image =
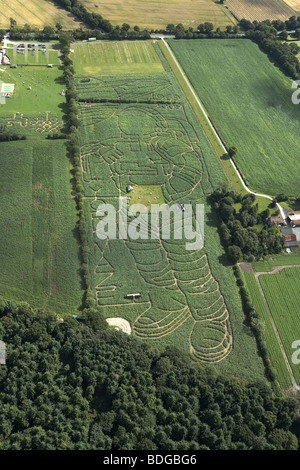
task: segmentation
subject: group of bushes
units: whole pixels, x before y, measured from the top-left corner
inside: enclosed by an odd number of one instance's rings
[[[70,49],[70,45],[72,38],[69,33],[62,33],[60,37],[61,51],[61,56],[64,80],[66,84],[66,98],[67,104],[66,127],[68,136],[67,143],[67,148],[68,156],[73,166],[74,184],[73,184],[77,205],[79,216],[78,228],[81,246],[83,278],[85,283],[85,289],[86,293],[85,300],[85,308],[92,308],[95,304],[95,299],[92,292],[89,265],[89,250],[86,228],[86,218],[83,199],[84,193],[84,188],[81,168],[80,145],[80,137],[79,130],[80,122],[78,118],[78,111],[76,97],[76,93],[73,76],[74,72],[72,61],[69,56]]]
[[[255,202],[255,195],[250,194],[243,197],[233,191],[224,187],[215,191],[210,197],[212,204],[220,219],[220,235],[230,258],[233,263],[243,260],[246,261],[254,261],[259,259],[266,255],[278,253],[282,251],[284,240],[278,226],[269,227],[265,222],[269,214],[269,209],[258,214],[258,206]],[[264,224],[260,231],[254,226],[259,224]],[[240,204],[240,209],[236,210],[237,204]]]
[[[298,18],[294,17],[284,23],[276,21],[271,22],[267,20],[259,23],[254,21],[253,23],[245,21],[240,22],[240,26],[246,31],[246,37],[257,43],[262,50],[269,55],[270,58],[275,61],[283,72],[294,79],[298,78],[300,75],[300,64],[297,55],[300,50],[297,44],[292,42],[288,44],[281,41],[288,39],[287,29],[297,30],[300,25],[300,15]]]
[[[26,140],[26,136],[24,135],[18,135],[20,134],[10,132],[5,125],[0,125],[0,142],[11,141],[22,140]]]

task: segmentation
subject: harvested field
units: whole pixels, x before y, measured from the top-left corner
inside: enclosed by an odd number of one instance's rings
[[[233,13],[240,19],[244,18],[251,21],[257,20],[258,21],[262,21],[267,19],[272,20],[279,19],[283,21],[288,19],[296,13],[291,8],[281,0],[226,0],[226,4]],[[294,2],[299,4],[299,0],[295,0]]]
[[[199,23],[207,21],[211,22],[217,27],[221,27],[237,23],[226,7],[216,3],[212,0],[185,0],[183,9],[181,0],[157,0],[153,1],[135,0],[113,0],[104,2],[97,0],[83,0],[82,2],[88,11],[98,13],[115,25],[129,22],[131,26],[137,25],[143,28],[146,27],[156,29],[164,28],[167,24],[171,23],[175,24],[182,23],[186,26],[192,26],[196,27]]]
[[[4,0],[0,0],[0,7],[1,11],[0,22],[0,28],[8,28],[10,25],[10,17],[17,21],[17,26],[23,26],[27,24],[38,27],[46,26],[54,26],[59,23],[66,29],[74,29],[80,27],[81,23],[75,20],[71,14],[60,8],[53,3],[45,0],[12,0],[8,2]]]
[[[296,11],[299,12],[300,12],[300,0],[286,0],[285,3],[287,4]]]

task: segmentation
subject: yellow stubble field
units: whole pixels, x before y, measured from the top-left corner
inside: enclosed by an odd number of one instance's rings
[[[227,8],[223,5],[218,4],[211,0],[173,0],[85,0],[81,0],[88,11],[100,14],[114,25],[121,24],[125,22],[133,26],[137,25],[143,28],[163,29],[168,24],[173,24],[177,25],[179,23],[196,28],[200,23],[207,22],[212,22],[215,27],[224,27],[228,25],[236,24],[236,21]]]
[[[26,24],[37,27],[50,26],[55,26],[57,22],[62,25],[64,29],[74,29],[80,27],[80,22],[74,19],[73,15],[61,8],[60,8],[50,1],[44,0],[10,0],[9,2],[6,0],[0,0],[0,9],[1,13],[0,18],[0,28],[6,29],[10,26],[10,18],[13,18],[17,22],[17,26],[23,26]]]

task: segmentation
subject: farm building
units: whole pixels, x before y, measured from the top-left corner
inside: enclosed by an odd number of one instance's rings
[[[268,225],[271,226],[276,225],[281,226],[285,226],[286,224],[286,222],[282,217],[278,216],[270,216],[267,221]]]
[[[298,211],[296,211],[292,214],[288,215],[287,220],[289,225],[293,227],[300,227],[300,212]]]
[[[294,247],[298,247],[299,245],[299,241],[298,243],[296,234],[294,234],[292,229],[287,227],[280,230],[284,238],[284,247],[287,248]]]

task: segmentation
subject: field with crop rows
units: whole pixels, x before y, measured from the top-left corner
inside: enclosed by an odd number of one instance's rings
[[[299,312],[299,303],[300,275],[300,268],[290,267],[283,270],[275,274],[266,274],[260,275],[259,280],[271,312],[282,342],[291,367],[293,371],[297,383],[300,384],[300,371],[299,366],[292,363],[292,355],[294,351],[292,347],[293,342],[300,339]]]
[[[113,0],[104,2],[97,0],[83,0],[82,2],[88,11],[100,14],[114,25],[121,25],[125,22],[133,26],[137,25],[142,28],[165,29],[166,25],[172,23],[176,25],[179,23],[196,28],[198,24],[207,21],[212,22],[217,27],[224,27],[227,25],[236,23],[234,18],[225,7],[210,0],[185,0],[184,4],[179,0],[170,0],[166,1],[162,0],[151,1],[137,0]]]
[[[140,73],[157,73],[165,71],[154,49],[152,41],[123,41],[119,42],[101,41],[91,43],[82,43],[75,46],[71,55],[71,57],[75,64],[75,70],[78,75],[86,75],[90,76],[105,75],[118,75]]]
[[[286,363],[285,365],[284,357],[281,351],[279,343],[267,310],[257,282],[253,273],[244,272],[243,275],[248,289],[250,293],[251,300],[256,312],[258,313],[263,329],[263,333],[272,366],[274,368],[278,382],[282,388],[288,389],[292,384],[288,369]]]
[[[17,21],[17,26],[23,26],[27,24],[38,27],[50,26],[55,27],[56,23],[60,23],[65,29],[74,29],[80,27],[80,22],[76,21],[73,16],[61,8],[60,8],[53,3],[46,0],[11,0],[8,2],[5,0],[0,0],[1,15],[0,18],[0,28],[9,28],[10,24],[10,17]]]
[[[300,187],[297,182],[300,177],[300,161],[294,158],[298,154],[300,143],[300,108],[291,103],[292,81],[280,72],[259,49],[257,45],[247,40],[192,40],[170,40],[169,43],[203,104],[209,116],[227,147],[234,145],[238,151],[235,160],[250,189],[272,196],[284,192],[288,195],[300,196]],[[294,178],[290,178],[292,169]]]
[[[1,265],[0,282],[0,297],[27,302],[36,307],[44,307],[61,314],[75,312],[81,305],[83,293],[80,272],[79,247],[75,228],[78,221],[75,202],[71,197],[70,164],[66,155],[65,140],[47,140],[48,134],[60,134],[64,126],[62,111],[64,107],[64,98],[58,92],[63,89],[60,83],[61,73],[57,68],[19,66],[16,70],[5,66],[0,76],[5,83],[15,83],[15,92],[12,98],[7,98],[0,108],[0,124],[6,126],[7,130],[28,138],[22,141],[0,142],[1,161],[0,184],[1,218],[0,224],[1,236],[0,261]]]
[[[240,302],[235,286],[233,274],[220,245],[215,218],[206,202],[207,196],[226,179],[221,166],[175,79],[165,63],[162,73],[117,75],[113,76],[77,76],[76,81],[81,122],[82,164],[90,255],[90,269],[98,308],[107,318],[121,317],[129,321],[135,335],[162,345],[176,345],[198,360],[217,364],[226,362],[226,367],[242,370],[242,374],[261,374],[261,361],[256,355],[254,338],[250,335],[244,340],[237,334],[233,343],[233,332],[244,328]],[[181,215],[180,204],[205,204],[205,249],[186,249],[187,236],[180,238],[174,237],[174,215],[168,220],[159,219],[159,229],[154,227],[154,237],[150,237],[149,227],[150,213],[146,210],[136,219],[126,212],[133,203],[174,205]],[[129,236],[122,239],[100,239],[97,235],[98,224],[104,219],[97,208],[104,203],[114,206],[117,213],[118,229],[136,222],[140,231],[140,237]],[[125,298],[130,293],[141,293],[140,298]],[[162,228],[170,230],[170,236],[162,236]],[[125,191],[129,183],[134,188],[130,194]],[[155,210],[151,207],[151,218],[156,216]],[[164,217],[167,211],[162,210],[160,218]],[[157,48],[157,53],[162,60],[161,52]]]
[[[25,141],[1,143],[1,164],[0,185],[1,219],[0,223],[1,237],[0,261],[1,265],[0,280],[0,296],[5,298],[26,301],[36,307],[47,307],[59,313],[69,312],[80,307],[82,295],[79,272],[78,245],[73,233],[76,222],[75,202],[70,198],[69,165],[65,155],[65,149],[62,141],[51,141],[43,139],[34,139]]]
[[[287,5],[288,1],[286,2],[279,0],[226,0],[226,4],[228,7],[240,20],[244,18],[251,21],[261,21],[269,19],[270,20],[274,20],[278,19],[284,21],[288,19],[296,13]]]

